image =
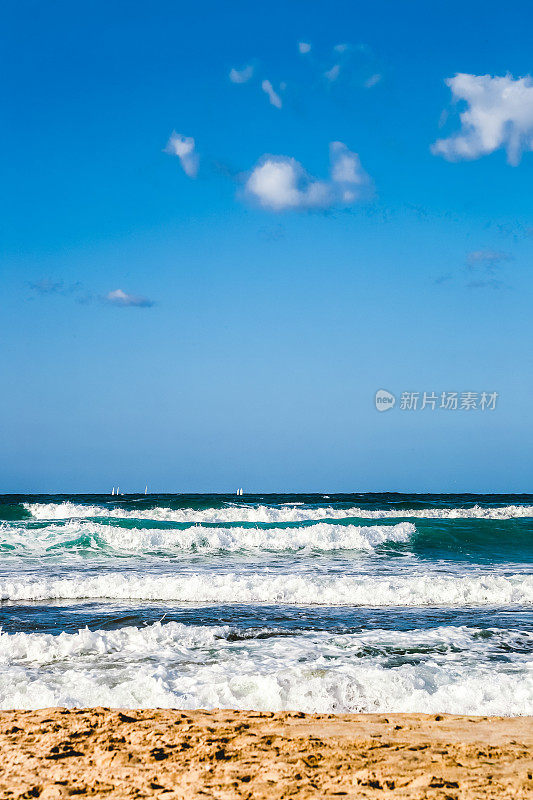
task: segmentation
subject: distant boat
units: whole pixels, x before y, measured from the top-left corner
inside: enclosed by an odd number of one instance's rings
[[[146,484],[144,494],[147,495],[147,486]]]
[[[238,497],[243,495],[243,489],[241,488],[239,489],[238,489],[236,493]]]
[[[112,488],[112,493],[110,494],[115,495],[115,487]]]

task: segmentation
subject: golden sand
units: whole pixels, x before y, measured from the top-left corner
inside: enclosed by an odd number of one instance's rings
[[[501,718],[411,714],[335,715],[225,711],[134,710],[128,711],[102,709],[68,710],[54,708],[31,712],[18,711],[0,712],[0,798],[57,798],[81,796],[109,798],[152,797],[171,798],[334,798],[446,798],[450,800],[479,800],[489,798],[520,800],[533,797],[533,717]]]

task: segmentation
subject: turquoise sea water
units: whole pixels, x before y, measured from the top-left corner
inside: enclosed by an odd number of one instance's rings
[[[254,495],[2,496],[0,502],[0,708],[103,705],[138,707],[224,707],[318,711],[445,711],[474,714],[533,714],[533,495],[330,495]]]

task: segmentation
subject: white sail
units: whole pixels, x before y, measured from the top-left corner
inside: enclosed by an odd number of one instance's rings
[[[112,495],[116,494],[115,493],[115,488],[113,485],[112,491]]]
[[[147,486],[146,484],[144,493],[146,496],[147,492]]]

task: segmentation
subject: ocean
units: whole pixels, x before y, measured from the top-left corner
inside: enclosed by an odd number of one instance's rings
[[[53,706],[170,707],[186,709],[223,707],[267,711],[288,709],[309,712],[442,712],[489,715],[533,714],[533,495],[431,495],[380,494],[162,495],[0,496],[0,707],[29,709]]]

